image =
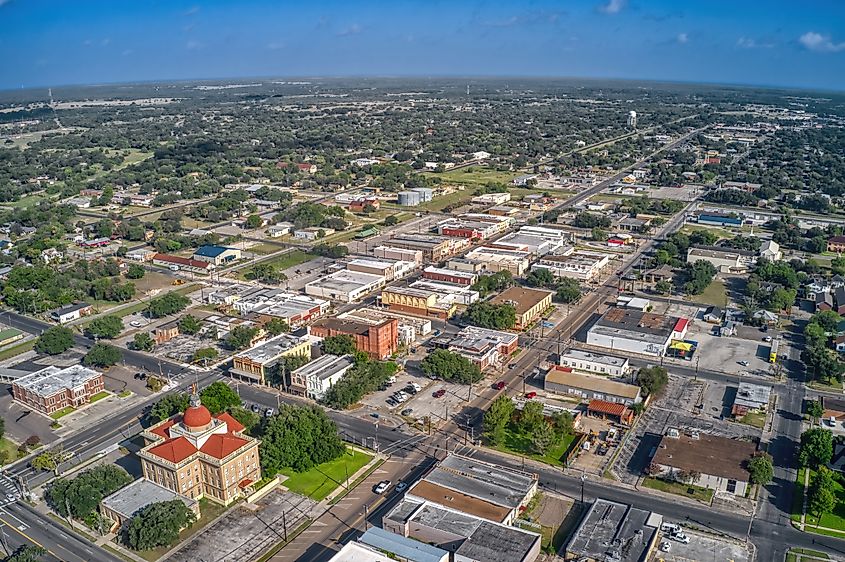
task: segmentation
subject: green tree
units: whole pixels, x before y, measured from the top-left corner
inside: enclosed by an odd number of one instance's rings
[[[36,470],[55,471],[60,463],[64,461],[65,457],[62,451],[58,451],[48,450],[32,458],[29,465]]]
[[[189,335],[195,335],[200,331],[201,327],[201,323],[195,316],[191,315],[186,315],[181,317],[178,324],[180,332]]]
[[[772,480],[773,474],[773,470],[772,457],[766,453],[761,452],[752,457],[749,461],[747,468],[750,474],[750,481],[755,484],[762,485],[768,484]]]
[[[253,214],[246,218],[245,225],[248,229],[254,229],[260,227],[263,221],[261,217],[257,214]]]
[[[153,503],[144,508],[130,519],[127,529],[127,536],[130,547],[136,550],[148,550],[162,546],[169,546],[176,542],[182,529],[192,525],[195,520],[195,514],[179,498],[169,501]]]
[[[845,257],[839,256],[831,260],[830,265],[832,272],[837,275],[845,275]]]
[[[420,363],[420,367],[426,375],[439,377],[444,380],[451,381],[462,384],[469,384],[477,382],[482,379],[482,374],[479,368],[467,358],[460,355],[444,349],[436,349],[425,357]]]
[[[574,420],[573,415],[567,411],[562,411],[553,415],[552,420],[552,426],[558,439],[575,434]]]
[[[244,325],[239,325],[232,328],[226,341],[231,348],[235,350],[239,350],[248,348],[258,332],[257,328]]]
[[[213,414],[217,414],[235,407],[240,407],[242,403],[240,396],[228,385],[224,382],[220,381],[216,381],[205,388],[201,391],[200,396],[202,404]]]
[[[229,414],[236,420],[244,426],[244,432],[247,434],[251,434],[258,427],[261,422],[261,416],[241,406],[236,406],[229,409]]]
[[[364,356],[364,360],[356,359],[355,365],[347,371],[343,378],[342,378],[330,388],[323,399],[323,403],[335,409],[344,409],[359,402],[364,395],[377,389],[386,383],[391,376],[398,370],[398,366],[393,362],[369,361]],[[293,369],[294,365],[288,365],[288,373]]]
[[[833,436],[831,431],[820,427],[817,427],[804,431],[801,436],[799,454],[799,462],[800,466],[815,469],[827,465],[831,461],[833,454]]]
[[[580,283],[577,280],[569,278],[562,278],[557,287],[555,298],[558,302],[567,303],[574,303],[579,301],[582,296]]]
[[[266,323],[264,327],[267,332],[274,336],[289,332],[290,331],[290,327],[286,321],[280,318],[275,317]]]
[[[395,215],[391,215],[387,217],[382,221],[382,225],[389,226],[393,226],[399,223],[398,219]]]
[[[101,338],[106,339],[113,339],[119,336],[124,328],[123,321],[121,317],[113,315],[110,315],[96,318],[89,323],[85,329],[85,334],[90,338],[97,339]]]
[[[134,335],[132,345],[132,349],[140,351],[152,351],[155,345],[155,342],[150,335],[146,332],[139,332]]]
[[[668,372],[665,368],[657,366],[640,368],[638,375],[638,382],[643,391],[647,395],[657,395],[661,392],[668,382]]]
[[[464,315],[464,319],[469,323],[476,326],[489,329],[504,330],[511,329],[515,326],[516,320],[516,315],[514,306],[509,304],[494,304],[484,301],[479,301],[469,305]]]
[[[602,229],[598,227],[594,227],[591,232],[591,236],[592,240],[602,242],[607,241],[608,237],[607,231]]]
[[[190,299],[176,292],[169,292],[164,295],[151,300],[148,307],[148,311],[151,317],[155,318],[159,318],[174,314],[183,310],[191,303]]]
[[[297,406],[282,404],[277,414],[265,420],[262,430],[260,449],[260,456],[263,475],[267,477],[275,476],[282,469],[289,468],[297,472],[307,471],[317,465],[336,459],[345,453],[345,447],[338,434],[336,425],[326,414],[324,410],[315,406]]]
[[[41,561],[43,556],[47,554],[48,551],[42,546],[26,544],[19,547],[11,554],[7,557],[3,559],[3,562],[37,562]]]
[[[524,435],[530,435],[537,431],[545,421],[543,413],[543,403],[537,400],[529,400],[524,405],[519,415],[518,429]]]
[[[820,466],[812,479],[808,493],[808,509],[810,513],[815,513],[818,519],[817,526],[820,521],[823,514],[832,512],[837,503],[834,487],[835,486],[832,471],[825,466]]]
[[[126,278],[134,280],[144,278],[146,270],[143,266],[136,264],[130,264],[127,268],[125,274]]]
[[[151,407],[149,413],[150,420],[154,423],[165,420],[178,413],[184,412],[189,407],[189,396],[184,393],[178,393],[174,394],[166,394]]]
[[[821,419],[824,413],[824,409],[822,404],[820,400],[812,400],[807,403],[807,413],[811,419],[814,423]]]
[[[354,355],[357,350],[354,339],[350,335],[340,334],[342,335],[329,336],[323,339],[323,351],[326,353],[340,356],[349,354]]]
[[[548,450],[556,441],[556,436],[552,425],[544,420],[543,419],[530,435],[531,441],[531,451],[540,455],[545,455]]]
[[[120,362],[122,358],[122,354],[119,348],[108,344],[100,343],[96,343],[82,359],[83,365],[103,368],[107,368]]]
[[[48,489],[47,498],[52,508],[65,517],[71,516],[80,519],[84,519],[96,513],[101,500],[105,497],[125,486],[134,479],[123,469],[112,464],[98,466],[84,471],[71,479],[60,478],[54,481]]]
[[[206,347],[196,349],[192,357],[192,362],[197,363],[203,362],[204,363],[216,359],[218,356],[218,352],[216,348]]]
[[[35,345],[36,351],[51,355],[61,354],[74,346],[74,339],[72,331],[66,327],[56,326],[48,329],[39,337]]]
[[[836,311],[830,310],[817,312],[810,318],[810,324],[817,324],[827,333],[835,333],[843,319]]]
[[[654,288],[657,293],[662,295],[666,295],[671,293],[672,287],[671,283],[665,280],[660,280],[655,284]]]
[[[525,278],[525,283],[530,287],[539,287],[550,288],[555,286],[557,282],[555,277],[551,272],[551,271],[545,268],[538,268],[529,272],[529,273]]]
[[[488,410],[484,413],[483,422],[483,430],[485,438],[489,440],[493,445],[497,445],[503,442],[505,434],[505,429],[511,418],[515,410],[514,404],[511,398],[504,394],[502,394],[495,399],[491,404]]]
[[[500,291],[513,285],[514,281],[512,275],[509,271],[501,271],[493,274],[480,276],[474,285],[472,285],[472,289],[477,291],[484,297],[491,293]]]

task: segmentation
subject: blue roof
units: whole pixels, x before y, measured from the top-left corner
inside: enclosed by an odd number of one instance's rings
[[[359,542],[383,551],[391,553],[410,562],[439,562],[444,559],[448,560],[448,552],[439,548],[393,533],[377,527],[371,527],[360,537]]]
[[[231,248],[213,245],[203,245],[198,248],[193,254],[196,255],[213,258],[219,256]]]

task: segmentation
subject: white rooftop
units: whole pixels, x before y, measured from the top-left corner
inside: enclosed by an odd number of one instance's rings
[[[41,397],[47,398],[56,394],[65,389],[75,389],[81,387],[87,382],[102,375],[98,372],[80,365],[74,365],[63,369],[54,366],[50,366],[17,379],[14,384]]]

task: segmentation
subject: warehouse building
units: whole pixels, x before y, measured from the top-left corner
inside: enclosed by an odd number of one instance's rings
[[[349,318],[325,318],[316,321],[308,329],[308,333],[314,337],[323,338],[340,335],[348,335],[355,341],[356,349],[366,353],[372,358],[382,360],[388,358],[397,351],[398,343],[398,320],[392,318],[384,319],[380,324],[373,324]]]
[[[580,401],[601,400],[628,405],[642,401],[640,386],[615,381],[601,376],[577,373],[570,368],[557,365],[553,365],[546,374],[544,386],[545,391],[576,398]]]
[[[241,259],[241,249],[212,245],[203,245],[198,248],[192,256],[194,260],[205,261],[218,266]]]
[[[386,283],[385,278],[379,275],[357,272],[346,270],[341,270],[306,284],[305,289],[306,294],[317,297],[348,303],[355,302],[370,293],[383,287]]]
[[[522,276],[529,268],[531,254],[526,250],[487,245],[476,248],[466,254],[460,259],[453,259],[448,262],[448,267],[454,269],[489,272],[494,273],[501,271],[508,271],[515,276]]]
[[[747,272],[756,262],[758,257],[757,253],[748,251],[711,246],[693,246],[688,249],[687,256],[687,263],[694,263],[701,260],[711,263],[719,273],[731,273],[738,274]]]
[[[659,357],[664,354],[673,340],[683,340],[688,330],[689,320],[681,318],[650,313],[627,308],[611,308],[587,331],[587,344],[606,348],[618,352],[628,352]]]
[[[387,245],[398,248],[409,250],[418,250],[422,252],[423,260],[427,262],[438,262],[443,261],[452,256],[468,249],[470,245],[470,239],[457,238],[447,236],[424,234],[400,234],[395,237],[390,239]]]
[[[215,266],[212,262],[208,261],[185,258],[184,257],[160,253],[156,253],[152,259],[152,264],[167,267],[172,270],[177,270],[188,271],[193,273],[206,274],[214,270]]]
[[[516,323],[514,327],[519,330],[526,329],[534,322],[539,319],[544,312],[552,305],[552,298],[553,292],[545,290],[520,287],[512,287],[507,289],[492,299],[490,303],[496,305],[509,304],[514,307],[516,314]]]
[[[478,280],[478,275],[472,272],[429,266],[423,270],[422,277],[429,280],[468,286],[472,285]]]
[[[389,246],[379,246],[373,249],[373,252],[376,258],[414,262],[418,266],[423,263],[423,252],[419,250],[401,248]]]

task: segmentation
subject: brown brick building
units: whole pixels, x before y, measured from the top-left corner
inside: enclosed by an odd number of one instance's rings
[[[191,397],[191,404],[185,412],[149,428],[142,434],[146,445],[138,454],[141,460],[143,476],[153,482],[191,499],[207,498],[218,503],[227,504],[252,492],[254,483],[261,479],[259,455],[259,441],[242,433],[244,427],[226,412],[213,417],[201,403],[195,391]]]
[[[104,381],[102,373],[78,365],[74,365],[63,369],[53,366],[48,367],[21,377],[14,381],[12,385],[13,396],[15,400],[40,412],[48,415],[67,407],[79,407],[88,404],[92,396],[104,390]]]
[[[317,321],[309,327],[309,334],[323,338],[338,335],[349,335],[354,339],[357,349],[366,353],[371,357],[377,359],[385,359],[397,351],[398,345],[398,320],[394,318],[387,319],[377,324],[370,324],[357,320],[333,318],[325,318]]]

